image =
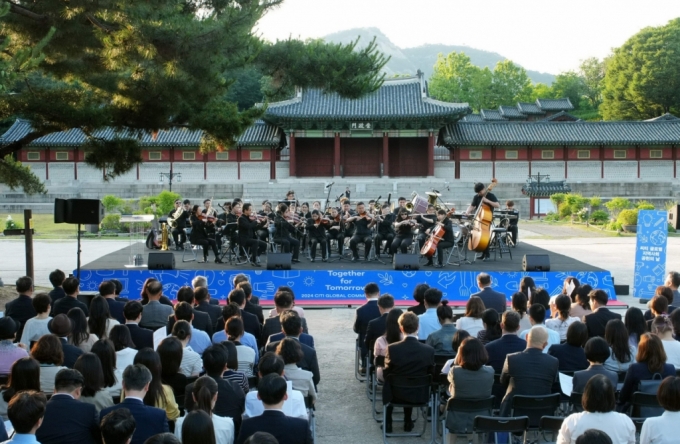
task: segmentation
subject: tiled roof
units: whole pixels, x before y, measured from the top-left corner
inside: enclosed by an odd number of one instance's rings
[[[569,98],[551,99],[540,99],[540,98],[536,100],[536,104],[544,111],[564,111],[573,110],[574,108]]]
[[[469,114],[460,120],[462,122],[484,122],[483,118],[480,114],[476,113],[472,113],[474,114]]]
[[[522,187],[522,193],[529,196],[550,196],[557,193],[566,193],[571,192],[571,187],[564,181],[552,181],[539,183],[535,181],[533,181]]]
[[[464,145],[488,145],[509,146],[532,145],[569,145],[573,146],[594,145],[653,145],[676,144],[680,142],[680,121],[644,122],[635,121],[591,122],[578,121],[580,122],[507,122],[455,123],[446,126],[444,132],[444,142],[447,146]]]
[[[505,106],[501,105],[499,108],[500,115],[506,118],[511,119],[526,119],[527,117],[526,115],[520,112],[516,106]]]
[[[434,117],[455,119],[470,112],[470,108],[467,103],[449,103],[439,101],[429,98],[423,91],[427,88],[420,77],[391,79],[386,80],[378,90],[360,98],[354,99],[344,98],[335,93],[326,93],[317,89],[302,90],[294,99],[269,104],[264,119],[275,122],[285,119],[316,120],[341,119],[369,120],[396,119],[402,120]]]
[[[480,113],[482,117],[485,121],[504,121],[506,120],[501,114],[498,110],[494,110],[482,109]]]
[[[646,121],[648,122],[659,121],[675,121],[680,120],[677,116],[674,115],[669,113],[666,113],[662,115],[651,119],[647,119]]]
[[[517,107],[520,112],[527,115],[542,115],[546,113],[535,103],[518,102]]]
[[[552,122],[559,121],[580,121],[581,119],[568,113],[565,111],[561,111],[557,113],[540,120],[541,121],[547,121],[545,122],[554,121]]]
[[[116,137],[137,139],[142,146],[170,147],[175,146],[199,146],[203,136],[203,130],[191,130],[184,128],[176,128],[158,131],[155,141],[151,132],[145,131],[138,132],[125,130],[116,130],[112,128],[103,128],[94,132],[93,136],[107,140],[111,140]],[[238,139],[237,146],[269,146],[280,142],[282,133],[280,128],[258,120],[254,125],[247,129]],[[83,145],[87,140],[87,136],[79,129],[70,129],[70,130],[48,134],[31,142],[30,146],[38,147],[59,146],[71,146],[75,147]],[[18,118],[7,132],[0,138],[0,142],[3,144],[19,140],[31,131],[30,122]]]

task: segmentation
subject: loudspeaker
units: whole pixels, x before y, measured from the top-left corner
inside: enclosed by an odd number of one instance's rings
[[[86,224],[99,225],[104,216],[104,207],[100,200],[94,199],[71,199],[67,200],[59,199],[55,199],[54,216],[55,223]]]
[[[680,228],[680,205],[674,205],[668,212],[668,222],[672,225],[674,229],[679,230]]]
[[[171,270],[175,269],[175,258],[173,252],[149,252],[148,259],[148,270]]]
[[[550,264],[549,255],[545,254],[529,254],[523,256],[522,267],[523,271],[550,271]]]
[[[54,209],[54,223],[67,223],[67,200],[63,199],[55,198]]]
[[[267,270],[290,270],[291,268],[292,253],[267,253]]]
[[[420,266],[420,255],[414,254],[394,254],[393,259],[394,270],[419,270]]]

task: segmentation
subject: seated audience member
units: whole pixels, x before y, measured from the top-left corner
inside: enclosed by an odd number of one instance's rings
[[[187,322],[191,327],[191,338],[189,344],[192,350],[193,350],[200,355],[207,347],[211,345],[211,340],[207,333],[196,328],[192,324],[194,317],[194,309],[186,302],[179,302],[174,308],[174,312],[175,322],[182,320]]]
[[[158,434],[151,437],[144,442],[144,444],[182,444],[179,438],[178,438],[172,433],[161,433],[163,434]]]
[[[588,339],[587,327],[581,322],[575,322],[570,325],[567,334],[567,339],[565,343],[553,345],[549,349],[548,354],[558,359],[559,363],[559,371],[564,372],[572,372],[587,369],[588,363],[583,348]]]
[[[572,276],[569,276],[564,279],[563,286],[561,294],[569,296],[573,302],[575,300],[576,290],[580,284],[580,281],[576,278]]]
[[[217,435],[213,421],[216,417],[212,417],[203,410],[197,410],[188,413],[183,419],[181,430],[175,430],[176,435],[179,432],[181,436],[181,442],[184,444],[216,444],[227,441],[218,441]],[[228,443],[233,443],[233,435],[230,442]]]
[[[485,308],[491,308],[496,310],[499,314],[504,312],[507,307],[506,294],[494,290],[491,288],[492,282],[490,275],[486,273],[479,273],[477,277],[477,284],[481,291],[478,292],[471,295],[471,297],[479,297],[482,301]]]
[[[238,354],[236,346],[232,341],[225,341],[221,343],[227,350],[228,355],[227,368],[222,377],[240,386],[247,395],[250,389],[248,379],[244,373],[238,370],[239,363],[238,360]]]
[[[643,380],[651,380],[657,373],[663,378],[670,376],[675,376],[675,366],[666,363],[666,355],[660,339],[656,336],[646,332],[642,337],[637,352],[636,363],[631,364],[627,371],[623,386],[620,391],[619,397],[620,411],[624,411],[632,397],[633,393],[638,390],[639,382]]]
[[[116,325],[111,331],[109,335],[109,339],[113,345],[116,355],[116,376],[118,380],[122,380],[122,374],[127,366],[132,365],[137,352],[132,341],[128,328],[124,325]]]
[[[466,339],[472,336],[465,330],[457,330],[452,339],[452,348],[456,354],[453,358],[447,360],[441,371],[442,374],[448,374],[452,365],[454,365],[455,360],[455,356],[456,356],[462,342]]]
[[[50,334],[41,337],[34,345],[31,350],[31,355],[40,365],[40,387],[42,392],[48,393],[52,393],[54,389],[54,378],[59,371],[67,367],[63,367],[64,355],[59,338],[55,334]]]
[[[652,319],[646,320],[647,327],[647,331],[652,332],[652,324],[653,318],[659,316],[668,315],[668,300],[663,296],[654,296],[649,304],[652,315]]]
[[[113,283],[115,287],[115,299],[116,301],[120,301],[125,303],[129,301],[129,299],[124,297],[120,297],[124,289],[122,283],[117,279],[110,279],[109,281]]]
[[[96,342],[92,348],[92,353],[96,354],[99,358],[101,363],[104,376],[104,388],[113,396],[120,396],[122,387],[122,376],[120,376],[124,370],[124,369],[117,373],[117,368],[116,355],[113,344],[107,338]]]
[[[438,288],[429,288],[425,293],[424,297],[425,299],[426,312],[420,315],[419,316],[419,325],[420,325],[418,334],[419,340],[426,340],[429,335],[441,328],[437,314],[437,309],[442,299],[443,294]]]
[[[519,291],[527,296],[528,305],[532,305],[533,303],[528,301],[532,300],[532,295],[536,293],[537,290],[535,282],[531,276],[525,276],[520,280],[519,287]]]
[[[173,307],[173,305],[169,298],[162,294],[162,283],[154,278],[147,278],[143,284],[141,293],[140,293],[142,305],[146,307],[151,300],[155,300],[157,299],[160,304],[170,306],[168,307]],[[154,296],[156,291],[158,291],[160,296],[158,297]]]
[[[301,323],[302,319],[295,311],[289,310],[282,313],[279,317],[285,337],[296,341],[299,345],[303,354],[302,358],[297,365],[304,370],[311,372],[313,376],[314,386],[318,385],[320,381],[320,373],[317,355],[315,349],[303,343],[300,338],[303,327]],[[280,343],[280,341],[275,342],[271,342],[265,347],[265,351],[275,351]]]
[[[8,421],[7,411],[8,405],[11,399],[16,393],[26,390],[41,391],[40,382],[40,364],[34,359],[30,357],[25,357],[16,361],[12,366],[8,381],[0,390],[0,415],[3,421]]]
[[[360,350],[361,360],[359,372],[363,374],[365,371],[365,363],[367,358],[368,352],[365,341],[366,330],[370,321],[381,316],[377,303],[380,293],[380,289],[376,283],[370,282],[364,288],[364,293],[367,300],[364,304],[356,309],[355,314],[355,319],[353,327],[354,332],[358,334],[357,345]],[[275,297],[275,303],[280,317],[281,310],[279,310],[279,303],[283,309],[289,308],[292,304],[292,294],[282,292],[279,298],[281,302],[276,303],[276,294]],[[265,331],[271,322],[268,318],[265,322],[263,333],[263,340],[265,339],[264,335],[269,336]],[[289,307],[283,306],[284,302]]]
[[[8,417],[14,429],[14,434],[11,440],[5,441],[3,444],[13,443],[18,444],[40,444],[35,437],[36,432],[41,425],[44,417],[46,405],[46,396],[42,393],[31,391],[23,391],[14,396],[10,402],[8,408]],[[3,438],[8,438],[3,423],[0,432]]]
[[[508,355],[500,377],[500,382],[506,386],[507,390],[501,404],[501,416],[510,416],[513,395],[549,395],[552,391],[552,386],[557,378],[559,363],[557,359],[544,353],[544,349],[548,346],[548,330],[542,326],[536,326],[529,331],[527,338],[527,347],[524,351]]]
[[[79,348],[68,343],[68,338],[72,331],[73,325],[69,317],[65,314],[57,314],[53,319],[48,322],[48,328],[50,332],[59,338],[64,358],[63,365],[71,369],[79,356],[83,354],[83,351]]]
[[[652,320],[652,332],[660,338],[667,357],[667,363],[673,365],[676,369],[680,369],[680,342],[675,340],[673,336],[673,329],[670,317],[666,316],[658,316]]]
[[[161,363],[160,358],[157,352],[150,348],[146,348],[139,351],[135,357],[134,364],[139,364],[144,366],[151,372],[152,378],[149,384],[148,390],[143,400],[145,405],[159,408],[165,410],[168,421],[174,421],[180,416],[180,412],[173,391],[171,387],[162,383],[161,374]],[[123,392],[121,400],[125,397]]]
[[[214,305],[210,303],[210,293],[206,287],[198,287],[194,289],[194,294],[195,310],[201,312],[208,314],[211,320],[211,325],[214,326],[218,324],[218,321],[221,315],[221,309],[218,305]]]
[[[18,337],[22,336],[24,326],[29,319],[35,317],[37,314],[32,304],[32,297],[34,289],[32,279],[26,275],[17,279],[15,288],[18,294],[16,298],[6,303],[5,308],[5,315],[15,320],[19,325]]]
[[[266,432],[272,434],[280,444],[313,444],[312,436],[308,421],[303,419],[287,416],[281,410],[286,399],[288,387],[285,378],[273,373],[263,377],[258,385],[257,397],[261,400],[265,410],[261,415],[245,419],[239,432],[236,444],[244,444],[249,437],[257,432]]]
[[[74,370],[77,370],[83,377],[83,384],[80,397],[80,401],[94,405],[97,413],[103,409],[114,405],[113,399],[109,391],[105,389],[104,382],[104,375],[101,363],[98,356],[92,353],[85,353],[79,357],[74,366]]]
[[[429,334],[425,343],[430,346],[435,350],[435,354],[442,355],[452,355],[456,352],[451,348],[451,343],[453,336],[457,330],[453,321],[453,312],[447,300],[443,300],[436,311],[440,326],[439,329]]]
[[[237,435],[241,425],[241,419],[245,406],[245,395],[242,389],[236,384],[230,381],[223,379],[222,375],[226,369],[228,357],[226,348],[220,344],[213,344],[203,353],[203,364],[207,375],[217,382],[218,388],[218,396],[213,409],[213,413],[219,416],[233,419],[235,430],[235,435]],[[194,382],[186,386],[185,393],[185,409],[188,413],[194,409],[195,403],[192,394],[193,392]]]
[[[589,337],[598,336],[604,337],[607,322],[614,319],[621,320],[621,316],[610,311],[606,307],[608,300],[608,295],[604,290],[596,289],[589,293],[590,304],[593,311],[592,313],[584,316],[583,321],[586,325],[588,329]]]
[[[307,371],[299,368],[297,364],[302,360],[303,354],[299,342],[290,338],[286,338],[280,342],[276,348],[276,354],[282,357],[285,364],[284,368],[286,379],[293,382],[293,388],[302,392],[303,396],[308,397],[314,402],[316,401],[316,391],[312,372]]]
[[[226,324],[226,320],[232,317],[241,317],[241,309],[234,303],[229,303],[222,308],[222,317],[225,324]],[[250,333],[245,331],[240,343],[249,347],[254,350],[257,358],[259,358],[258,338],[257,338]],[[227,341],[227,333],[225,329],[223,329],[214,333],[212,337],[212,343],[217,344]]]
[[[130,411],[126,408],[122,408],[113,411],[100,419],[100,428],[103,444],[128,444],[131,440],[136,427],[136,422]]]
[[[252,294],[252,285],[248,282],[243,282],[235,287],[240,289],[244,292],[246,299],[246,304],[244,308],[245,311],[256,316],[261,326],[264,322],[263,308],[258,304],[252,302],[253,295]]]
[[[528,297],[528,303],[529,307],[535,304],[539,304],[543,306],[546,310],[546,314],[545,318],[547,319],[551,318],[550,303],[550,296],[548,292],[543,288],[539,287],[531,291]]]
[[[520,352],[526,349],[527,344],[524,339],[519,338],[517,334],[520,326],[521,319],[519,313],[514,311],[507,311],[503,313],[501,323],[502,335],[500,338],[490,342],[485,345],[489,358],[487,364],[493,368],[495,374],[500,374],[508,354]]]
[[[388,314],[394,307],[394,298],[388,293],[381,295],[378,299],[378,307],[380,315],[381,316],[370,321],[367,326],[365,338],[365,344],[368,350],[372,351],[376,340],[385,333],[386,319]],[[274,340],[279,340],[283,339],[282,335],[272,335],[279,338]],[[272,337],[271,336],[267,342],[273,342]],[[313,344],[306,344],[313,348]],[[302,339],[299,340],[303,343]]]
[[[574,442],[576,444],[613,444],[611,438],[604,432],[600,430],[596,429],[588,429],[579,436]]]
[[[595,375],[586,383],[582,398],[583,412],[573,413],[564,420],[556,443],[569,443],[573,442],[588,429],[595,428],[607,434],[613,442],[623,444],[636,444],[636,431],[635,426],[629,417],[615,411],[615,394],[616,386],[605,375]]]
[[[528,298],[524,293],[520,292],[513,293],[511,305],[513,311],[517,312],[520,316],[520,327],[518,331],[522,331],[527,330],[531,328],[531,322],[527,310]]]
[[[403,312],[401,309],[395,308],[388,313],[386,320],[386,325],[385,334],[381,336],[375,341],[373,354],[374,358],[374,364],[376,367],[376,374],[380,382],[384,381],[383,376],[384,360],[387,350],[388,345],[401,341],[403,338],[398,321]],[[383,364],[378,365],[379,361]],[[379,357],[383,358],[382,360],[378,359]]]
[[[522,331],[519,335],[519,337],[528,341],[527,336],[530,331],[535,328],[544,328],[548,336],[548,346],[542,350],[546,354],[552,345],[560,345],[560,336],[556,331],[548,329],[545,325],[546,312],[545,308],[542,304],[538,303],[530,306],[529,311],[530,320],[532,325],[531,329]]]
[[[250,436],[245,442],[245,444],[279,444],[279,442],[272,434],[265,432],[257,432]]]
[[[670,314],[674,311],[676,307],[672,305],[674,301],[674,294],[673,290],[669,287],[665,286],[658,286],[655,291],[654,297],[649,303],[650,309],[646,310],[644,314],[645,321],[651,321],[655,316],[651,308],[651,304],[654,298],[661,296],[665,298],[667,303],[667,307],[665,313]],[[660,314],[657,312],[656,317]]]
[[[162,295],[163,287],[161,282],[154,280],[145,285],[144,293],[148,299],[148,303],[143,308],[142,317],[139,323],[141,327],[152,329],[154,330],[163,327],[165,327],[168,322],[168,318],[173,312],[173,307],[170,302],[170,305],[162,304],[160,301]]]
[[[498,312],[495,309],[489,308],[482,313],[482,320],[484,328],[478,332],[477,337],[484,345],[499,338],[502,336],[502,330],[500,324],[500,317]]]
[[[585,355],[590,365],[587,369],[575,372],[573,378],[573,387],[572,392],[583,393],[586,384],[590,378],[596,375],[603,375],[609,379],[615,388],[618,382],[618,377],[617,373],[606,369],[603,364],[610,355],[610,350],[606,341],[598,336],[590,339],[586,342],[584,349]]]
[[[71,321],[72,329],[68,337],[68,343],[80,349],[84,354],[90,351],[92,346],[99,338],[95,335],[88,332],[87,319],[82,311],[78,308],[73,308],[66,314]]]
[[[68,277],[63,282],[62,286],[66,294],[66,296],[56,301],[52,305],[52,311],[51,315],[54,317],[60,314],[66,315],[71,308],[80,308],[87,317],[89,313],[87,306],[82,302],[77,299],[79,292],[80,294],[79,280],[74,277]]]
[[[79,401],[84,382],[82,374],[76,370],[70,369],[63,369],[56,374],[55,381],[55,392],[47,402],[43,422],[36,434],[37,440],[42,444],[83,443],[98,443],[100,434],[98,422],[98,414],[94,405]]]
[[[117,322],[115,323],[121,324],[125,323],[124,310],[125,302],[116,300],[116,287],[113,281],[103,281],[99,287],[99,293],[106,303],[108,307],[108,316]],[[92,308],[92,304],[90,307],[90,317],[93,317]],[[98,316],[103,317],[103,310],[99,311]],[[107,331],[111,329],[108,327]]]
[[[16,334],[19,328],[18,323],[10,317],[0,318],[0,375],[8,375],[13,365],[17,360],[28,356],[28,353],[22,344],[15,344]]]
[[[49,274],[49,279],[54,289],[49,292],[49,296],[51,300],[51,306],[58,300],[66,296],[66,294],[62,286],[65,279],[66,279],[66,274],[62,271],[57,269]]]
[[[572,304],[570,310],[570,316],[575,317],[582,321],[585,316],[592,313],[589,295],[592,290],[592,286],[586,284],[578,286],[574,291],[573,294]]]
[[[626,311],[624,323],[626,330],[629,335],[629,343],[636,351],[642,334],[648,332],[647,325],[642,312],[638,307],[629,307]],[[672,320],[676,315],[671,315]],[[677,315],[680,315],[679,311]]]
[[[565,341],[567,338],[567,331],[570,325],[581,320],[577,317],[570,316],[571,302],[571,297],[564,295],[560,295],[555,299],[556,317],[546,320],[546,327],[557,332],[560,336],[560,341]]]
[[[163,339],[156,350],[159,355],[161,362],[161,377],[162,383],[171,387],[175,396],[183,396],[185,388],[187,384],[187,376],[180,372],[180,367],[183,355],[183,347],[181,342],[175,337],[171,336]]]
[[[410,307],[406,310],[418,315],[425,313],[426,309],[424,299],[424,294],[430,287],[427,283],[423,283],[416,285],[416,286],[413,292],[413,298],[418,304]]]
[[[104,417],[113,411],[124,408],[128,409],[135,419],[136,427],[130,444],[143,444],[147,439],[156,434],[168,432],[169,428],[165,410],[145,405],[143,399],[145,398],[152,376],[149,370],[141,364],[136,364],[127,367],[123,373],[123,380],[122,385],[125,398],[121,403],[100,411],[100,416]]]
[[[235,288],[239,287],[239,284],[244,283],[250,283],[249,277],[247,275],[243,274],[239,274],[234,278],[233,283],[233,287]],[[254,295],[252,295],[250,300],[253,304],[258,305],[259,305],[259,297]]]
[[[287,286],[279,286],[276,291],[276,293],[281,292],[286,292],[290,293],[291,299],[291,307],[285,307],[285,309],[291,309],[297,312],[301,318],[304,318],[304,308],[295,305],[295,296],[294,292],[291,287]],[[274,308],[269,311],[269,317],[276,317],[280,315],[281,311],[276,303]]]
[[[488,361],[488,354],[482,342],[476,338],[469,337],[463,341],[456,356],[455,363],[451,368],[448,374],[448,379],[450,384],[449,389],[452,399],[476,400],[488,398],[492,393],[492,387],[494,380],[494,369],[486,365]],[[448,412],[447,419],[447,428],[454,433],[471,433],[473,429],[473,424],[476,414],[456,412]]]
[[[182,360],[180,366],[180,372],[188,377],[197,376],[201,373],[202,368],[201,361],[201,356],[192,349],[189,345],[191,337],[191,326],[185,321],[177,321],[173,327],[172,336],[178,339],[182,344],[183,349],[182,356]]]
[[[123,311],[125,318],[125,324],[128,328],[132,340],[135,345],[135,349],[139,350],[146,347],[150,348],[154,348],[153,337],[153,331],[138,326],[142,316],[143,307],[139,301],[130,301],[125,304]]]
[[[87,321],[89,332],[95,335],[99,338],[107,338],[111,330],[115,325],[119,325],[123,323],[119,322],[116,318],[111,315],[109,303],[115,303],[117,310],[120,306],[121,317],[123,315],[124,307],[124,303],[110,299],[106,299],[101,296],[96,296],[92,301],[89,308],[90,312]],[[106,282],[101,285],[110,284],[112,288],[114,284]]]
[[[178,418],[175,424],[175,436],[181,439],[183,443],[186,443],[187,422],[188,418],[196,412],[203,412],[209,416],[212,420],[214,431],[215,442],[218,444],[229,444],[233,443],[235,434],[234,423],[231,418],[219,416],[213,413],[213,406],[217,400],[218,392],[218,386],[216,382],[208,376],[202,376],[195,381],[193,388],[192,395],[196,405],[192,411],[183,417]],[[204,444],[208,441],[193,441]],[[193,432],[199,437],[200,433]]]
[[[399,319],[400,329],[404,336],[402,341],[388,345],[383,373],[386,383],[383,389],[383,404],[386,405],[387,420],[384,426],[387,433],[392,433],[392,406],[387,404],[393,401],[397,402],[401,401],[399,397],[407,394],[398,391],[394,394],[389,381],[389,376],[416,377],[427,375],[434,363],[434,348],[419,342],[417,336],[419,325],[419,318],[412,313],[408,312],[401,315]],[[408,432],[413,430],[414,425],[411,416],[412,408],[404,408],[404,431]]]
[[[298,417],[304,419],[308,419],[304,398],[301,392],[293,389],[292,382],[287,380],[287,399],[283,402],[282,410],[287,416]],[[263,355],[258,364],[258,374],[260,379],[269,374],[275,374],[280,376],[284,376],[284,360],[279,356],[272,352],[268,352]],[[261,415],[264,410],[262,402],[257,396],[257,390],[250,390],[246,396],[244,418],[257,416]]]
[[[266,344],[269,337],[282,331],[280,316],[284,311],[293,309],[293,298],[292,293],[285,291],[275,293],[274,300],[277,315],[266,319],[262,328],[262,333],[259,339],[261,345]],[[365,328],[367,328],[368,322],[373,319],[379,317],[379,311],[377,308],[377,298],[375,303],[371,299],[361,307],[366,307],[361,312],[361,326],[365,320]],[[304,317],[300,316],[301,322],[303,329],[303,333],[309,334],[306,321]],[[367,310],[373,310],[375,306],[374,313],[368,313]],[[355,319],[355,330],[359,327]],[[376,298],[380,295],[375,295]],[[363,335],[361,339],[365,337]]]
[[[659,386],[657,393],[657,398],[660,405],[664,408],[664,412],[661,416],[647,418],[643,424],[640,436],[640,444],[672,444],[677,442],[677,426],[680,419],[680,378],[671,376],[664,379]]]
[[[472,295],[466,304],[465,315],[456,321],[456,328],[459,330],[466,330],[472,337],[476,337],[479,331],[480,331],[484,328],[482,319],[481,318],[482,314],[486,308],[481,298]]]
[[[627,371],[631,364],[635,362],[636,348],[629,343],[629,339],[628,332],[622,321],[618,320],[613,320],[607,323],[604,337],[610,348],[610,357],[605,361],[604,366],[607,369],[618,373]]]
[[[214,325],[209,314],[195,309],[194,306],[195,302],[194,295],[194,290],[188,286],[183,286],[177,291],[176,295],[177,303],[184,302],[188,303],[193,308],[193,319],[192,326],[196,329],[203,331],[210,337],[214,331]],[[174,314],[169,316],[166,328],[167,333],[170,334],[176,320]]]
[[[31,343],[36,341],[42,336],[50,333],[47,324],[52,318],[49,314],[51,310],[51,298],[45,293],[39,293],[33,296],[32,303],[33,307],[38,315],[27,320],[22,332],[20,343],[24,344],[27,348],[27,349],[31,347]]]
[[[238,371],[243,372],[248,377],[252,377],[256,356],[254,351],[249,347],[242,345],[240,341],[244,334],[242,318],[234,317],[227,320],[225,327],[227,333],[228,341],[232,342],[236,346],[238,365]]]

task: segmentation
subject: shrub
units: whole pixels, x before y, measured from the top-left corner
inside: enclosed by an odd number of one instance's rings
[[[167,214],[174,209],[174,202],[178,199],[180,199],[180,195],[177,193],[166,191],[165,190],[158,194],[157,199],[157,203],[159,214],[163,215]]]
[[[668,233],[675,233],[676,231],[674,227],[673,228],[672,224],[668,223]]]
[[[664,204],[664,209],[668,211],[676,207],[679,203],[676,201],[666,201]]]
[[[589,200],[589,202],[591,209],[595,209],[601,206],[602,204],[602,199],[599,197],[591,197]]]
[[[554,204],[555,208],[559,208],[562,203],[564,202],[566,195],[565,193],[557,193],[550,196],[550,201]]]
[[[559,219],[563,219],[569,217],[572,213],[571,207],[570,206],[567,202],[563,202],[558,208]]]
[[[23,228],[23,224],[12,219],[11,215],[8,215],[6,220],[5,223],[5,228],[6,230],[15,229],[21,229]]]
[[[627,209],[631,208],[632,205],[628,199],[619,197],[617,197],[604,204],[609,211],[613,218],[616,219],[621,211]]]
[[[107,213],[111,213],[117,210],[123,205],[124,201],[120,198],[114,195],[106,195],[101,200],[106,212]]]
[[[548,212],[544,218],[545,221],[559,221],[560,219],[558,214],[554,212]]]
[[[645,200],[640,200],[642,201],[638,201],[635,205],[635,208],[639,210],[653,210],[655,209],[654,205],[649,202]]]
[[[111,231],[121,231],[121,225],[120,221],[121,217],[119,214],[107,214],[102,220],[100,225],[102,230]]]
[[[606,223],[609,219],[609,216],[607,212],[603,210],[596,210],[591,213],[590,218],[590,223],[597,224],[602,224]]]
[[[622,225],[637,225],[638,215],[638,209],[625,209],[620,212],[618,216],[617,221]]]

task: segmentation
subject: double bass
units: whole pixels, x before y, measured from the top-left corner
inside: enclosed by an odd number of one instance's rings
[[[493,209],[487,204],[481,201],[480,204],[477,208],[473,219],[468,246],[469,249],[477,252],[484,252],[487,248],[491,239],[491,224],[493,220]],[[491,184],[488,185],[482,199],[497,185],[498,181],[494,177]]]

